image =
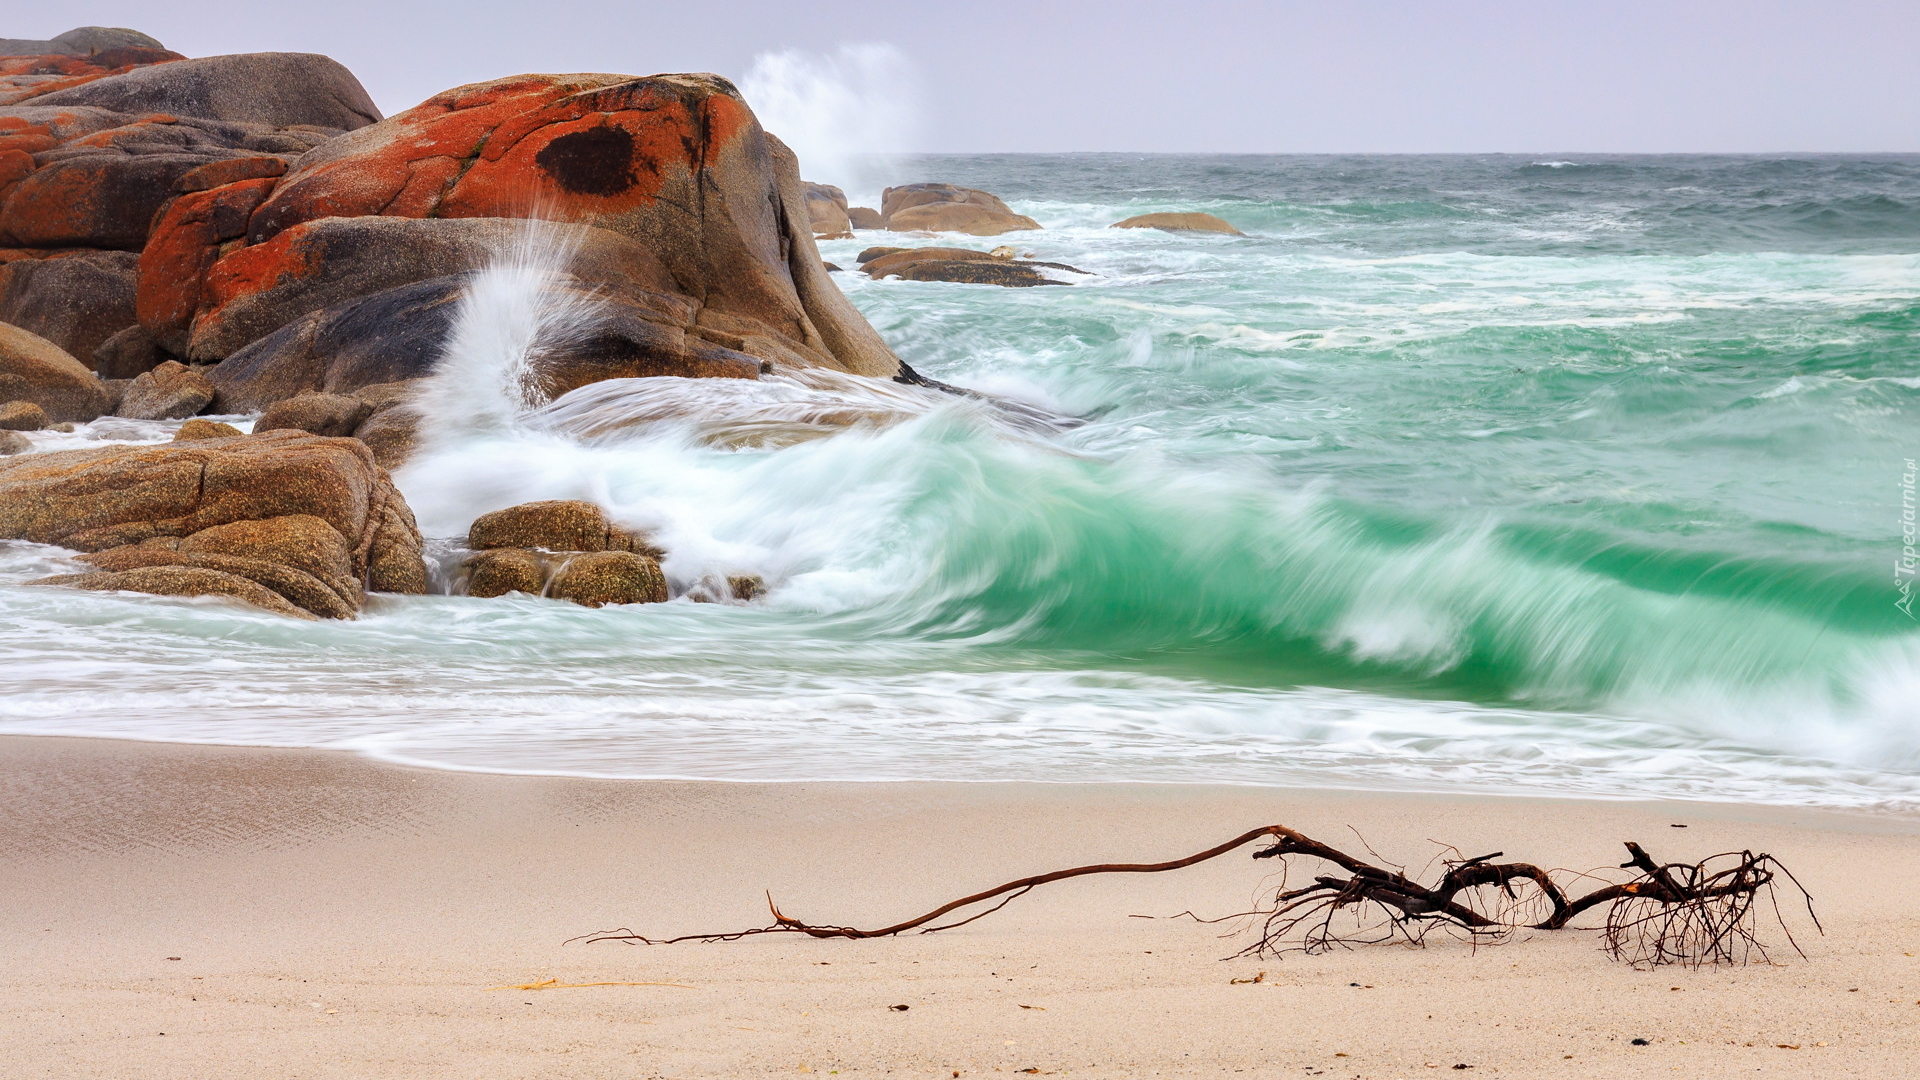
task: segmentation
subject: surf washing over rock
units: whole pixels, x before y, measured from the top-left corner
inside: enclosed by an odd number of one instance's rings
[[[379,493],[406,588],[372,581],[369,504],[287,509],[270,483],[245,521],[146,511],[107,569],[60,530],[23,525],[0,544],[0,582],[71,575],[230,573],[316,599],[317,622],[232,603],[41,587],[0,588],[0,730],[336,747],[447,767],[716,778],[1163,780],[1649,795],[1911,808],[1920,803],[1920,636],[1887,584],[1904,462],[1920,419],[1920,159],[949,157],[899,160],[871,219],[824,198],[732,84],[715,76],[534,75],[455,88],[393,118],[233,116],[245,96],[209,97],[155,199],[119,194],[87,236],[38,233],[67,142],[97,136],[128,148],[102,170],[138,169],[153,119],[114,110],[173,87],[169,69],[342,79],[323,59],[186,61],[151,44],[0,62],[26,168],[0,195],[0,302],[43,315],[75,266],[117,278],[125,300],[78,321],[22,322],[1,337],[22,452],[0,459],[0,488],[129,443],[166,468],[286,445]],[[331,520],[345,568],[314,574],[335,599],[209,534],[305,535],[301,515]],[[468,536],[478,518],[528,504],[528,525],[497,543]],[[100,103],[35,113],[55,81]]]

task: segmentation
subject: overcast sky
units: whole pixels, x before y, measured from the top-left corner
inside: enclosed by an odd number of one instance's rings
[[[1036,0],[948,3],[578,0],[563,4],[472,0],[319,0],[304,4],[251,0],[73,0],[62,4],[10,4],[0,36],[47,37],[81,23],[135,27],[190,55],[266,50],[325,52],[349,66],[390,114],[452,85],[527,71],[715,71],[740,80],[764,53],[796,52],[806,57],[890,56],[850,98],[886,114],[883,150],[981,151],[1416,152],[1920,151],[1920,3],[1915,0],[1642,0],[1293,3]],[[890,46],[898,52],[841,52],[860,44]]]

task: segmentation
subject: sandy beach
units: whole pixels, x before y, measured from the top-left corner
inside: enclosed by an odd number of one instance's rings
[[[1448,1070],[1521,1076],[1897,1076],[1920,1050],[1920,837],[1912,821],[1734,806],[1359,794],[1194,786],[946,784],[714,784],[520,777],[412,770],[327,752],[11,737],[0,740],[1,1077],[573,1077],[1055,1074],[1093,1077],[1263,1075],[1405,1078]],[[623,926],[664,934],[759,925],[767,889],[793,915],[859,924],[897,919],[1000,880],[1086,861],[1176,858],[1262,823],[1284,823],[1337,843],[1357,828],[1381,855],[1423,865],[1440,841],[1558,866],[1608,866],[1628,838],[1675,858],[1746,846],[1778,853],[1813,890],[1827,935],[1801,934],[1807,960],[1782,947],[1778,967],[1639,972],[1606,959],[1593,933],[1536,933],[1477,951],[1459,943],[1222,962],[1245,941],[1188,921],[1130,917],[1239,911],[1271,869],[1240,854],[1169,875],[1060,882],[960,931],[862,942],[770,937],[716,945],[565,944],[575,934]],[[543,981],[667,984],[497,989]]]

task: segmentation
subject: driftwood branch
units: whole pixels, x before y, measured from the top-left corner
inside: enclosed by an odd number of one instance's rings
[[[799,934],[816,938],[866,939],[955,929],[991,914],[1043,884],[1095,874],[1165,873],[1209,861],[1260,840],[1269,841],[1252,858],[1280,860],[1283,879],[1262,908],[1208,921],[1257,920],[1259,934],[1239,955],[1272,955],[1293,950],[1309,952],[1397,940],[1418,946],[1435,927],[1479,941],[1499,941],[1521,929],[1561,930],[1586,911],[1609,904],[1603,939],[1608,955],[1636,966],[1771,962],[1756,933],[1758,905],[1765,899],[1789,943],[1799,952],[1773,891],[1782,876],[1799,892],[1816,929],[1823,932],[1805,888],[1770,854],[1720,853],[1696,864],[1658,863],[1635,842],[1626,843],[1631,859],[1619,867],[1639,874],[1571,899],[1549,871],[1526,862],[1495,862],[1503,852],[1444,861],[1445,872],[1429,887],[1399,870],[1381,867],[1280,825],[1268,825],[1182,858],[1163,862],[1090,864],[1021,878],[952,901],[905,921],[871,929],[807,922],[784,915],[768,894],[772,923],[746,929],[655,938],[624,928],[585,935],[574,941],[649,944],[731,941],[766,934]],[[1313,859],[1345,873],[1317,873],[1310,884],[1289,889],[1284,875],[1295,858]],[[1351,918],[1352,930],[1335,928],[1343,917]]]

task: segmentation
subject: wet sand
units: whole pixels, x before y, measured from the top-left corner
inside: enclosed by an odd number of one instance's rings
[[[1461,1073],[1562,1077],[1909,1076],[1920,1043],[1920,821],[1736,806],[1311,792],[1237,787],[993,784],[719,784],[496,776],[396,768],[337,753],[9,737],[0,742],[0,1077],[206,1078],[840,1076],[1268,1076],[1409,1077]],[[665,947],[565,944],[575,934],[623,926],[666,934],[764,924],[766,890],[795,917],[863,925],[893,921],[1005,879],[1084,862],[1176,858],[1265,823],[1284,823],[1339,846],[1364,840],[1385,856],[1421,867],[1446,844],[1561,867],[1613,866],[1630,838],[1672,859],[1745,846],[1779,854],[1814,891],[1826,936],[1797,921],[1804,961],[1773,931],[1778,967],[1640,972],[1606,959],[1593,932],[1531,933],[1495,946],[1374,947],[1322,956],[1224,960],[1247,941],[1187,920],[1131,918],[1243,910],[1274,869],[1238,854],[1168,875],[1079,879],[1050,886],[973,925],[937,935],[857,942],[778,937]],[[675,984],[502,990],[541,980]]]

